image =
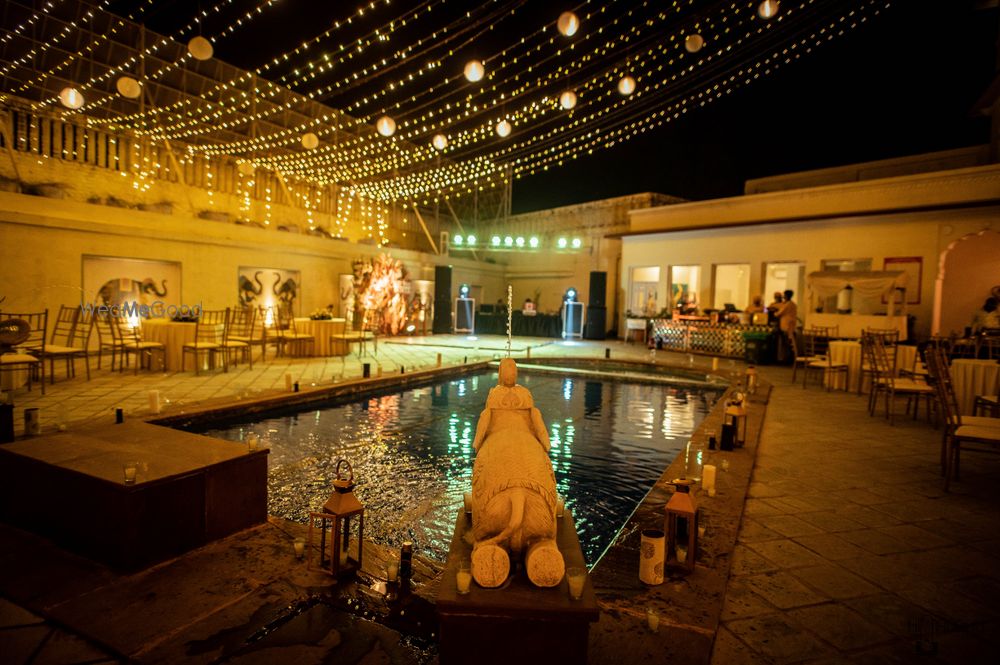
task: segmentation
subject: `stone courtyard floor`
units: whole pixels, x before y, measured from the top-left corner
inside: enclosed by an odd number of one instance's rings
[[[942,490],[938,461],[941,432],[922,419],[897,418],[895,425],[868,415],[864,397],[791,384],[787,368],[763,367],[760,374],[773,385],[737,542],[712,663],[994,663],[1000,640],[1000,459],[968,453],[963,458],[963,477],[946,495]],[[277,611],[300,589],[320,584],[304,572],[288,572],[286,543],[296,526],[275,521],[210,545],[144,572],[113,580],[106,569],[58,550],[42,539],[2,526],[0,533],[0,627],[0,661],[14,663],[173,662],[178,654],[199,653],[198,662],[323,662],[335,653],[337,662],[421,662],[435,658],[399,641],[398,632],[325,606],[304,608],[285,629],[266,634],[210,627],[251,625],[263,606]],[[114,420],[113,408],[124,407],[127,417],[148,417],[148,391],[159,389],[169,416],[196,404],[229,402],[283,389],[286,373],[305,386],[360,377],[363,362],[373,362],[372,375],[433,367],[439,352],[445,365],[503,355],[505,339],[440,336],[379,343],[377,357],[274,359],[209,375],[95,372],[91,381],[63,379],[61,370],[43,398],[36,389],[14,393],[17,407],[40,407],[44,432],[82,421]],[[651,359],[642,346],[617,342],[571,342],[517,338],[512,346],[515,358],[562,356],[601,358],[609,347],[613,358]],[[657,352],[655,361],[708,370],[712,358]],[[199,562],[220,566],[232,577],[198,580]],[[263,649],[227,651],[226,642],[255,635]],[[428,570],[426,597],[433,597],[433,570]],[[722,360],[722,369],[740,369],[743,364]],[[177,616],[144,616],[152,609]],[[182,574],[189,588],[175,588]],[[157,634],[152,625],[171,626]]]

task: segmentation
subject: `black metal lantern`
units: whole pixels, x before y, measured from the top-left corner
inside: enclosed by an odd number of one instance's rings
[[[333,493],[324,505],[322,513],[310,513],[309,538],[310,550],[312,550],[313,528],[315,520],[320,520],[319,567],[328,570],[334,577],[347,573],[356,573],[362,566],[364,507],[353,493],[354,483],[353,470],[349,462],[343,458],[337,462]],[[353,535],[357,542],[356,556],[351,556],[349,546]],[[329,561],[326,556],[328,523],[331,527],[330,532]],[[341,476],[341,466],[346,466],[347,478]],[[356,516],[356,534],[352,534],[352,522]]]
[[[676,489],[666,506],[666,513],[664,530],[667,535],[665,558],[665,567],[689,573],[694,571],[698,548],[697,507],[690,489],[693,481],[686,479],[677,479],[672,482]]]

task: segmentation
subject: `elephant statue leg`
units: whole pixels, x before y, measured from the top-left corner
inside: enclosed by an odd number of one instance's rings
[[[531,582],[536,586],[545,588],[557,586],[561,581],[565,572],[565,562],[554,539],[543,539],[530,546],[525,558],[525,565],[527,574]]]
[[[479,544],[474,547],[472,555],[472,574],[477,584],[485,588],[496,588],[505,582],[510,572],[510,561],[508,553],[501,547],[495,544]]]

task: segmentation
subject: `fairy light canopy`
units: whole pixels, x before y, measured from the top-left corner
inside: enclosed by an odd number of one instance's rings
[[[151,1],[52,0],[44,3],[8,2],[0,43],[0,105],[179,146],[194,154],[246,164],[325,185],[334,183],[375,201],[417,204],[473,194],[629,141],[758,81],[887,12],[889,0],[714,1],[586,0],[569,3],[526,3],[513,0],[374,0],[358,5],[285,0],[207,0],[177,3],[168,13]]]

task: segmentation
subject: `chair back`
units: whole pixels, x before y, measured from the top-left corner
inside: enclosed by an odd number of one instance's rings
[[[961,427],[961,415],[951,378],[947,355],[941,348],[928,348],[925,353],[925,358],[929,379],[934,386],[945,417],[946,426]]]
[[[79,307],[73,307],[62,305],[54,321],[50,340],[50,344],[70,347],[74,346],[74,340],[76,333],[81,310]]]
[[[826,358],[829,347],[829,339],[825,332],[825,329],[820,329],[819,333],[816,328],[811,328],[803,333],[803,340],[805,353],[806,357],[824,359]]]
[[[0,316],[0,320],[19,319],[25,321],[29,327],[29,333],[27,338],[17,346],[27,351],[33,352],[44,353],[47,334],[48,309],[41,312],[23,313],[3,312]]]
[[[140,341],[139,336],[139,329],[130,325],[122,317],[107,313],[102,314],[98,313],[96,317],[107,317],[107,323],[110,333],[111,338],[114,343],[129,346],[134,346]]]
[[[253,308],[246,308],[238,307],[230,309],[229,322],[229,330],[226,336],[227,340],[231,336],[243,337],[249,339],[253,339],[254,328],[257,310]]]
[[[199,343],[206,343],[221,344],[225,343],[227,336],[227,325],[230,310],[228,308],[217,310],[202,310],[196,323],[196,328],[195,341]]]

